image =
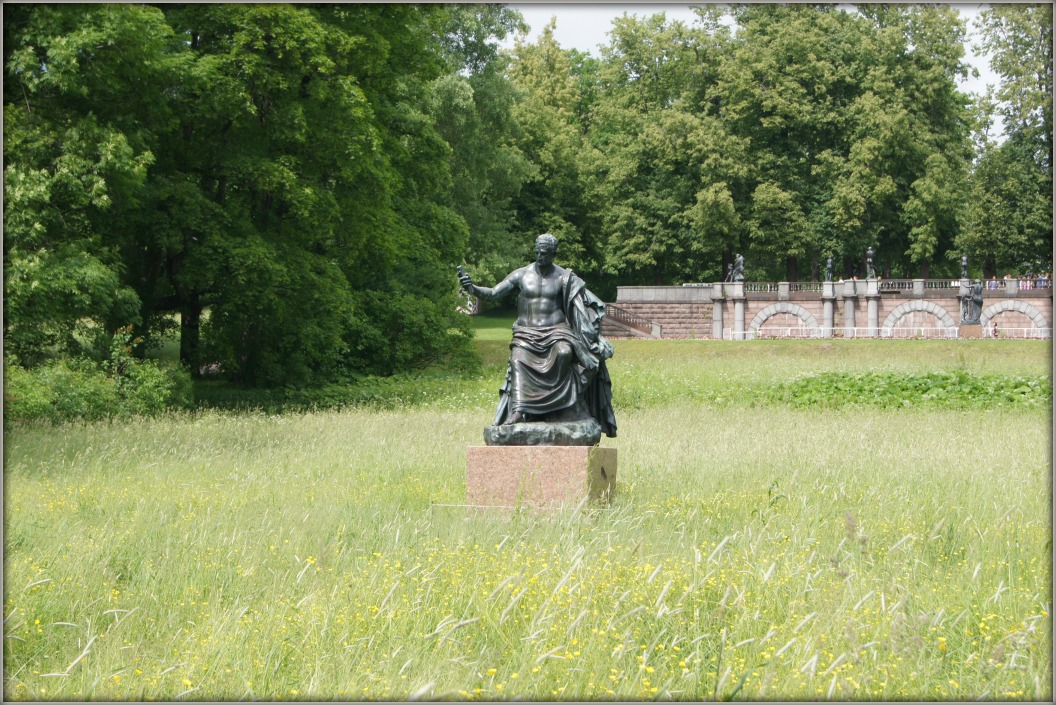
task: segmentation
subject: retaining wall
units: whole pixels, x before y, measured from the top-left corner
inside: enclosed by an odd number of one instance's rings
[[[615,306],[661,325],[663,338],[712,338],[715,304],[712,299],[713,285],[680,287],[619,287]],[[876,299],[876,328],[898,327],[895,337],[913,337],[912,330],[958,326],[960,318],[960,302],[957,288],[924,288],[924,281],[918,281],[919,290],[882,290]],[[746,291],[744,295],[744,327],[747,332],[756,324],[761,334],[814,325],[821,326],[825,318],[825,302],[820,291],[790,291],[788,284],[782,283],[779,291]],[[1007,292],[1003,290],[983,290],[982,324],[1002,328],[1052,328],[1053,319],[1052,289],[1036,289]],[[839,295],[832,299],[834,328],[848,326],[847,308],[854,306],[854,326],[863,329],[869,327],[868,300],[862,288],[857,296],[846,297]],[[732,299],[725,299],[723,306],[724,337],[729,337],[734,325]],[[607,326],[603,332],[611,337],[635,337],[632,332]]]

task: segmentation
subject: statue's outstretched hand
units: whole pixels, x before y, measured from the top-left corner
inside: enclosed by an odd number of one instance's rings
[[[458,267],[459,279],[462,289],[469,293],[473,293],[474,285],[471,276],[462,267]]]

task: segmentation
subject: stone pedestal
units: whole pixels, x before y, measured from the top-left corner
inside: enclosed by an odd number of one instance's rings
[[[722,285],[723,298],[732,299],[744,298],[744,281],[736,281],[724,283]]]
[[[541,509],[578,505],[585,497],[607,503],[616,489],[617,451],[613,448],[577,446],[468,446],[467,451],[467,505],[508,509],[526,507]]]
[[[960,324],[958,334],[958,338],[982,338],[982,328],[981,324]]]

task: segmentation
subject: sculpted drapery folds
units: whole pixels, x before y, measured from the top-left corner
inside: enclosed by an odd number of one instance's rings
[[[590,418],[596,419],[605,435],[616,436],[616,424],[612,406],[611,382],[605,362],[613,353],[612,345],[601,335],[601,321],[605,314],[605,304],[587,289],[583,280],[573,272],[552,264],[558,241],[552,235],[544,234],[536,240],[536,262],[514,271],[493,288],[475,286],[468,275],[461,275],[461,281],[466,290],[488,299],[496,299],[518,289],[518,317],[514,325],[510,359],[505,382],[502,387],[494,425],[499,426],[534,421],[575,421]]]

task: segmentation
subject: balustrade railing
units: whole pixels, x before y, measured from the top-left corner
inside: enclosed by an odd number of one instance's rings
[[[893,279],[891,280],[881,280],[879,284],[880,291],[912,291],[914,282],[912,279]]]
[[[913,291],[915,281],[926,289],[958,289],[961,284],[961,279],[879,279],[878,283],[880,291]],[[983,280],[984,290],[999,290],[1014,289],[1020,291],[1034,289],[1049,289],[1053,284],[1045,280],[1017,280]],[[766,293],[779,291],[779,282],[755,282],[743,281],[744,291]],[[810,281],[788,283],[790,292],[810,292],[823,290],[823,282]],[[711,287],[719,283],[694,282],[681,284],[682,287]],[[854,281],[863,283],[868,280],[860,279],[856,280],[846,279],[832,282],[837,286]]]
[[[778,327],[765,326],[759,329],[749,329],[737,334],[730,328],[723,328],[723,338],[727,340],[788,339],[813,339],[827,337],[840,339],[863,338],[913,339],[959,339],[959,327],[926,327],[916,326],[876,327],[832,327],[830,336],[826,336],[824,328],[817,326]],[[1052,339],[1052,328],[996,328],[987,325],[982,331],[982,337],[990,339]]]
[[[824,337],[824,331],[822,327],[798,326],[781,328],[775,327],[766,327],[759,329],[749,329],[739,333],[728,327],[724,328],[722,335],[724,340],[750,340],[776,338],[801,339],[811,339]]]
[[[984,338],[992,338],[999,339],[1003,338],[1020,339],[1050,339],[1053,337],[1052,332],[1052,328],[1005,328],[986,326],[982,332]]]
[[[957,327],[948,327],[897,326],[893,327],[882,327],[877,329],[877,336],[883,338],[914,339],[950,339],[959,337]]]

